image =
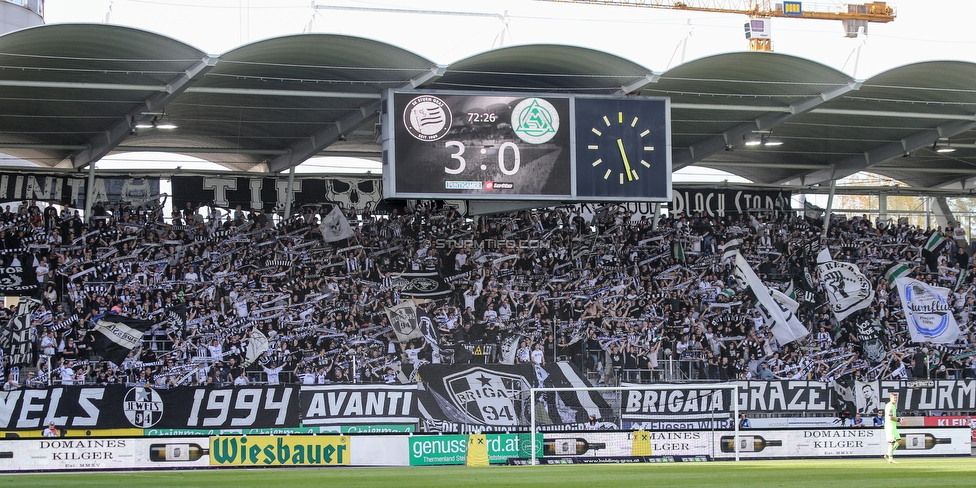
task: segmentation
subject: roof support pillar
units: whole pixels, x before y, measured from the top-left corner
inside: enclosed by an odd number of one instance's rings
[[[888,217],[887,216],[887,193],[883,191],[880,191],[878,197],[878,203],[879,215],[878,219],[879,223],[886,222]]]
[[[291,211],[293,203],[293,188],[295,177],[295,166],[291,166],[289,169],[286,193],[286,196],[284,212],[284,219],[287,220],[290,218]]]
[[[939,225],[951,226],[955,228],[959,227],[961,223],[955,218],[951,209],[948,204],[945,196],[934,197],[937,209],[933,209]],[[957,246],[963,248],[967,255],[972,256],[972,249],[964,233],[962,236],[957,238],[955,235],[946,235],[946,237],[953,239]]]
[[[337,120],[334,125],[326,128],[313,134],[290,147],[288,154],[276,157],[268,163],[268,172],[279,172],[298,165],[317,154],[360,126],[380,111],[382,100],[374,100],[351,111],[343,117]],[[442,76],[447,68],[443,66],[435,66],[403,84],[400,88],[407,89],[413,89]]]
[[[85,207],[85,212],[84,216],[86,222],[91,223],[93,201],[95,194],[95,164],[89,164],[88,171],[88,177],[86,190]]]
[[[742,141],[744,137],[757,130],[770,130],[776,126],[780,125],[797,116],[811,111],[826,102],[854,90],[859,89],[860,84],[853,81],[792,105],[785,110],[777,112],[771,111],[757,118],[753,121],[740,124],[729,128],[722,133],[703,139],[684,150],[672,150],[672,170],[676,171],[702,160],[712,154],[725,150],[731,146]]]
[[[823,231],[822,236],[826,238],[830,222],[830,217],[832,210],[833,199],[835,194],[836,184],[836,179],[831,178],[829,188],[828,198],[825,210],[824,217]]]
[[[75,152],[67,158],[76,170],[99,160],[113,150],[130,135],[135,121],[140,120],[146,117],[143,113],[147,111],[161,111],[165,105],[187,89],[194,80],[201,77],[216,65],[217,59],[205,56],[168,83],[163,90],[158,91],[148,98],[138,107],[100,134],[89,140],[86,149]]]

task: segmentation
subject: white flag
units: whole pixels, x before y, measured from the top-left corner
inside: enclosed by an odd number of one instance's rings
[[[243,363],[243,367],[247,367],[256,361],[269,347],[269,341],[266,335],[255,327],[251,332],[246,351]]]
[[[516,355],[520,340],[522,336],[518,334],[510,334],[500,341],[500,353],[498,361],[500,364],[513,365],[515,364]]]
[[[420,327],[416,305],[413,300],[403,300],[398,304],[385,309],[387,315],[396,335],[398,342],[404,343],[412,339],[424,338],[424,334]]]
[[[916,343],[930,342],[935,343],[954,343],[960,334],[960,330],[953,314],[949,299],[951,291],[946,288],[932,286],[913,279],[901,277],[896,279],[896,283],[912,340]]]
[[[799,303],[788,295],[774,288],[769,289],[770,293],[774,299],[784,307],[791,312],[795,314],[799,307]]]
[[[343,240],[353,236],[354,233],[347,219],[338,206],[334,206],[332,211],[326,215],[322,223],[320,224],[319,229],[323,236],[325,242],[334,242]]]
[[[735,258],[735,270],[736,276],[751,288],[759,303],[760,310],[767,318],[771,324],[771,331],[779,344],[782,345],[799,340],[810,334],[795,315],[787,306],[774,299],[770,291],[761,281],[741,254],[736,251]]]
[[[818,264],[817,268],[832,311],[839,322],[854,312],[869,307],[873,302],[875,291],[869,279],[854,265],[850,263],[834,261],[830,259],[829,253],[825,247],[818,257]]]

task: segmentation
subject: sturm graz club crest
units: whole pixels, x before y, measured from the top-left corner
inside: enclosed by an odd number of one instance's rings
[[[403,288],[420,292],[430,292],[434,291],[438,288],[439,284],[437,281],[429,278],[417,277],[409,280]]]
[[[438,97],[430,95],[423,95],[415,98],[408,103],[404,110],[403,117],[404,126],[413,137],[422,141],[435,141],[445,136],[452,128],[453,116],[448,105]]]
[[[161,420],[163,413],[163,402],[161,396],[149,387],[137,387],[129,390],[124,397],[123,406],[123,410],[129,422],[134,426],[140,428],[148,428],[153,426]]]
[[[450,293],[450,288],[439,276],[437,272],[404,272],[394,279],[392,286],[400,288],[401,295],[412,295],[420,297],[432,297]]]
[[[459,410],[465,413],[474,423],[497,426],[519,425],[524,423],[529,403],[529,383],[522,375],[499,372],[479,367],[475,367],[462,372],[445,376],[443,380],[449,398]]]

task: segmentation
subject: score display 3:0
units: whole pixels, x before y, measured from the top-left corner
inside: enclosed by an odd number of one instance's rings
[[[499,170],[504,174],[510,176],[516,175],[520,167],[521,157],[518,146],[512,142],[504,142],[499,146],[497,159]],[[461,174],[466,168],[466,161],[463,155],[465,151],[465,146],[459,141],[447,141],[444,146],[454,148],[458,151],[449,156],[458,162],[457,168],[451,168],[446,165],[444,169],[445,173],[454,175]],[[514,156],[513,166],[511,170],[507,169],[504,159],[506,149],[511,149]],[[481,152],[484,154],[488,151],[482,147]]]

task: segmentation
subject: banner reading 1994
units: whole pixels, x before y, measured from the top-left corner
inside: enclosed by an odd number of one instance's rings
[[[204,429],[267,428],[299,425],[299,388],[295,386],[257,386],[242,388],[194,388],[152,389],[141,387],[127,387],[119,385],[100,387],[54,387],[43,389],[23,389],[0,393],[0,430],[39,430],[52,421],[61,429],[106,429],[137,428]]]

